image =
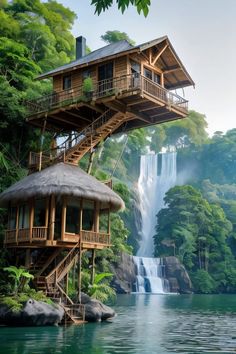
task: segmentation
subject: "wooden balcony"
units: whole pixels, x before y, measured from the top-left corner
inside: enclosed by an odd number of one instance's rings
[[[93,231],[88,231],[82,230],[81,233],[81,238],[82,246],[85,248],[101,248],[110,246],[110,234],[106,233],[95,232]]]
[[[4,242],[7,247],[10,246],[25,245],[29,245],[29,244],[38,246],[42,245],[44,247],[46,242],[48,246],[55,246],[64,244],[75,244],[79,241],[81,236],[82,248],[94,248],[101,249],[110,246],[110,234],[106,233],[82,230],[80,234],[65,234],[64,240],[51,241],[47,241],[48,228],[44,227],[33,227],[31,233],[29,228],[22,229],[16,230],[5,230],[5,238]]]
[[[108,108],[123,112],[132,112],[136,117],[133,123],[128,124],[128,130],[138,126],[142,126],[160,123],[166,121],[186,117],[188,110],[188,101],[149,79],[139,74],[132,74],[100,81],[94,84],[94,88],[92,92],[84,93],[82,86],[78,86],[42,97],[35,100],[26,102],[28,113],[27,121],[32,124],[41,127],[43,126],[44,118],[47,117],[47,122],[46,129],[50,130],[75,130],[79,131],[85,127],[95,119]],[[120,128],[126,129],[124,126]]]
[[[15,230],[17,229],[11,230],[6,230],[5,233],[5,240],[4,242],[6,245],[11,244],[28,243],[40,241],[44,241],[48,238],[47,237],[48,228],[44,227],[33,227],[31,232],[30,228],[21,229]]]

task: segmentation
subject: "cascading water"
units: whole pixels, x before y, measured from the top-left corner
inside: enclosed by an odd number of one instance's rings
[[[171,152],[169,153],[163,153],[159,154],[161,165],[158,169],[158,155],[154,154],[149,154],[141,156],[140,169],[140,174],[138,182],[138,189],[140,201],[140,209],[142,222],[141,239],[140,247],[136,256],[133,257],[137,272],[136,287],[136,292],[143,293],[147,292],[163,294],[169,291],[168,287],[168,283],[165,279],[164,271],[164,267],[160,258],[152,258],[154,246],[153,241],[153,236],[155,233],[156,219],[156,215],[164,206],[164,197],[166,192],[176,184],[176,152]]]

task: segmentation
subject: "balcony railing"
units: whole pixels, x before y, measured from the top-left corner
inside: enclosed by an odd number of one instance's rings
[[[95,100],[114,95],[121,95],[130,92],[131,96],[134,90],[138,90],[157,99],[170,106],[175,106],[180,109],[187,112],[188,106],[188,101],[176,94],[168,90],[149,79],[139,74],[135,73],[135,74],[126,75],[116,78],[112,78],[99,81],[94,85],[94,91],[84,94],[82,85],[58,92],[55,92],[51,94],[31,101],[27,101],[26,105],[28,109],[28,115],[30,116],[52,110],[61,106],[64,106],[78,102]]]
[[[110,234],[97,232],[92,231],[88,231],[82,230],[81,233],[81,242],[97,244],[108,245],[110,244]]]
[[[30,228],[7,230],[5,232],[5,244],[19,243],[28,242],[33,241],[31,242],[38,241],[43,241],[47,239],[47,235],[48,229],[47,227],[33,227],[32,230],[32,234]]]

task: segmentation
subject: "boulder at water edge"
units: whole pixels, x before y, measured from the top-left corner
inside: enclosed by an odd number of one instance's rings
[[[105,321],[115,316],[115,311],[111,308],[110,307],[103,304],[103,303],[98,300],[92,299],[87,295],[82,293],[81,298],[81,303],[84,304],[85,308],[85,320],[89,322]]]
[[[15,312],[11,310],[8,306],[4,305],[0,305],[0,325],[17,326],[39,326],[54,325],[58,325],[61,321],[63,317],[64,312],[63,308],[57,305],[52,305],[39,301],[34,300],[30,298],[25,304],[22,310]]]

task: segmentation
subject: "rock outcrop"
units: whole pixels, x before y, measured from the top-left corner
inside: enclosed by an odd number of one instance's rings
[[[166,279],[168,279],[170,287],[170,292],[186,294],[189,294],[193,292],[192,284],[189,276],[185,268],[176,257],[172,256],[168,256],[170,257],[164,257],[163,259],[163,263],[165,267],[165,275]]]
[[[104,321],[109,319],[115,316],[115,311],[111,308],[110,307],[105,305],[101,302],[97,300],[91,298],[87,295],[83,293],[82,292],[81,299],[81,303],[84,304],[85,308],[85,320],[89,322],[93,322]]]
[[[4,305],[0,305],[0,325],[17,326],[37,326],[54,325],[58,325],[61,321],[63,317],[64,313],[63,308],[57,305],[52,305],[39,301],[34,300],[30,298],[25,304],[22,310],[15,312],[11,310],[8,306]]]
[[[132,256],[129,255],[125,253],[121,253],[119,259],[119,261],[115,264],[111,264],[110,267],[111,271],[114,275],[112,282],[112,287],[115,288],[117,293],[123,294],[132,292],[134,283],[135,283],[136,279],[135,264],[134,264]]]

